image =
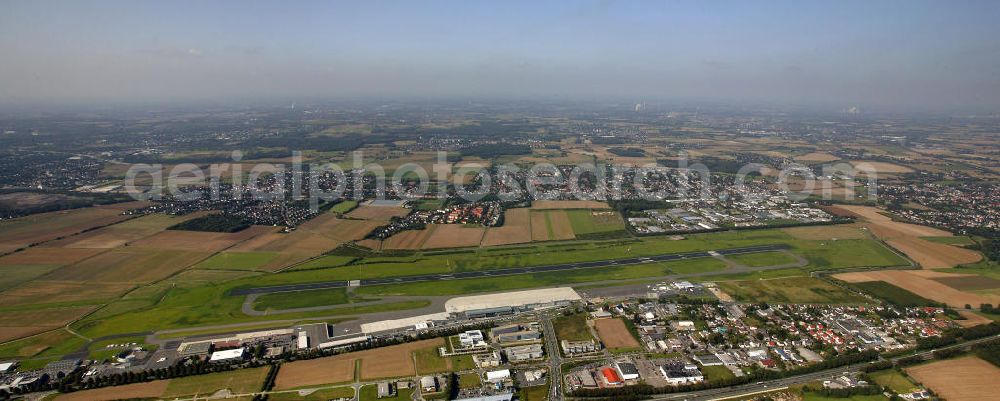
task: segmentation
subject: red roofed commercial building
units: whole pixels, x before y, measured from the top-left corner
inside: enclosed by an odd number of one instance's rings
[[[615,370],[609,367],[606,367],[601,370],[602,375],[607,385],[612,386],[623,385],[623,380],[619,376]]]

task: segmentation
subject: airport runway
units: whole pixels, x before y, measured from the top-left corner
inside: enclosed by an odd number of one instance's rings
[[[423,275],[357,280],[356,284],[362,286],[446,280],[495,277],[520,274],[553,272],[606,267],[668,261],[673,261],[691,258],[700,258],[718,255],[730,255],[783,250],[790,248],[784,244],[774,244],[749,247],[724,249],[718,250],[668,254],[621,259],[514,268]],[[237,289],[232,290],[229,294],[238,296],[256,294],[262,294],[348,287],[351,281],[327,281],[320,282]]]

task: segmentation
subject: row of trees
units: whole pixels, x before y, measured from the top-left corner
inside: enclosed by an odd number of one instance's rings
[[[269,396],[266,392],[269,392],[274,386],[281,364],[280,363],[276,363],[271,365],[270,369],[266,378],[262,385],[261,390],[261,394],[256,395],[253,399],[255,401],[264,401],[268,400]]]

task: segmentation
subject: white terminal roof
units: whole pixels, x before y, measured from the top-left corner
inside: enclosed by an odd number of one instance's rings
[[[427,321],[443,321],[448,319],[450,313],[444,312],[439,313],[415,316],[407,318],[380,321],[369,323],[365,323],[360,326],[363,333],[367,334],[413,327],[420,324],[426,325]]]
[[[582,298],[570,287],[553,288],[510,292],[450,298],[445,304],[446,311],[452,313],[501,307],[518,307],[527,305],[553,303],[563,301],[576,301]]]
[[[243,356],[245,350],[242,348],[220,351],[213,352],[210,358],[210,361],[214,361],[231,359],[240,358]]]

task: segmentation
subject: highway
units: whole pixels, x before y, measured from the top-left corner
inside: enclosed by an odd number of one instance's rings
[[[418,282],[493,277],[531,273],[542,273],[630,265],[655,262],[673,261],[691,258],[711,257],[713,252],[723,256],[728,255],[784,250],[790,248],[784,244],[771,244],[758,246],[717,250],[667,254],[620,259],[538,266],[459,272],[357,280],[357,284],[363,286]],[[319,282],[248,288],[240,288],[232,290],[230,294],[235,296],[336,288],[344,288],[350,285],[350,281],[327,281]]]

